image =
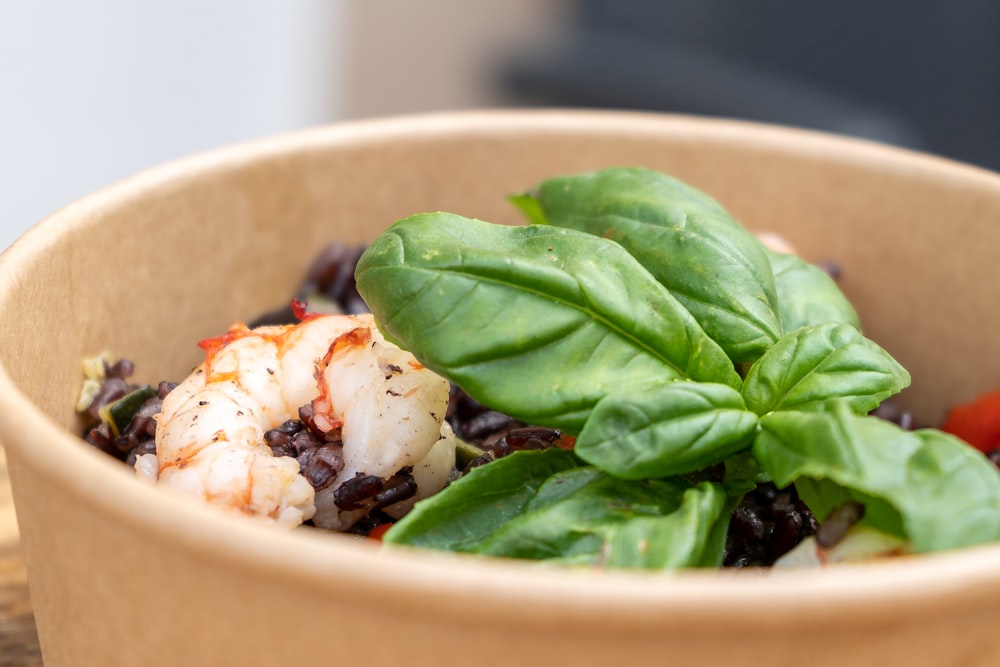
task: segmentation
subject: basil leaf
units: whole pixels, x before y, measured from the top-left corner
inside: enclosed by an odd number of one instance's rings
[[[922,429],[915,432],[921,445],[907,463],[908,489],[912,494],[909,500],[936,519],[932,526],[908,526],[916,550],[925,551],[953,548],[983,543],[1000,539],[1000,476],[995,465],[978,451],[956,437],[934,429]]]
[[[637,568],[666,570],[684,567],[720,567],[723,561],[731,508],[727,501],[727,495],[718,485],[704,482],[684,491],[680,508],[663,517],[636,517],[624,523],[610,526],[605,538],[604,565],[608,567]]]
[[[778,304],[778,313],[782,330],[789,332],[804,326],[833,321],[848,324],[860,329],[860,322],[856,311],[830,275],[818,267],[796,256],[765,249],[769,259],[774,277]]]
[[[729,497],[737,500],[737,504],[744,495],[756,489],[758,485],[771,481],[770,477],[764,471],[757,460],[753,457],[752,450],[749,448],[727,458],[724,462],[724,475],[722,484],[724,489]]]
[[[605,397],[598,402],[576,440],[575,451],[580,458],[615,476],[627,479],[653,478],[689,473],[722,461],[728,456],[748,447],[757,425],[757,415],[747,410],[740,393],[728,385],[675,381],[647,386],[629,386]]]
[[[547,481],[546,486],[562,487],[568,481],[574,491],[566,496],[542,489],[538,494],[548,500],[509,520],[481,544],[475,551],[480,554],[538,560],[556,560],[567,563],[596,564],[601,558],[607,525],[626,521],[637,516],[660,516],[674,511],[680,506],[685,483],[677,481],[645,480],[637,482],[620,480],[593,469],[578,469],[559,474]],[[576,479],[586,480],[583,485],[575,483]]]
[[[606,473],[593,466],[582,466],[562,471],[556,472],[545,481],[537,493],[528,503],[525,507],[525,513],[540,510],[571,497],[585,487],[600,482],[606,478]]]
[[[484,539],[507,522],[522,513],[548,479],[556,473],[581,465],[572,453],[558,449],[518,452],[473,469],[440,492],[416,503],[413,509],[390,529],[383,537],[384,543],[408,545],[463,552],[472,550]]]
[[[617,241],[639,260],[692,313],[706,332],[723,347],[734,362],[750,362],[760,356],[780,335],[774,279],[762,244],[711,198],[680,181],[659,172],[638,168],[615,168],[545,181],[532,193],[512,199],[534,222],[543,219],[552,225],[576,229]]]
[[[363,255],[356,271],[357,286],[386,336],[412,352],[425,365],[459,385],[473,397],[522,421],[578,432],[594,404],[604,396],[628,384],[687,377],[737,386],[741,381],[729,359],[676,299],[617,243],[576,231],[545,226],[508,227],[443,213],[417,215],[397,223],[375,240]]]
[[[959,439],[935,430],[905,431],[890,422],[875,417],[855,415],[846,403],[838,401],[825,412],[775,412],[760,419],[761,429],[752,451],[780,488],[794,482],[802,498],[820,520],[848,498],[866,504],[864,522],[886,532],[908,537],[912,551],[923,552],[959,548],[1000,539],[1000,474],[992,462]]]
[[[907,532],[902,515],[893,504],[882,498],[862,491],[856,488],[847,488],[829,479],[817,479],[801,477],[795,483],[797,493],[819,520],[825,519],[834,510],[848,503],[858,503],[864,506],[864,515],[858,524],[877,528],[881,532],[905,540],[907,539]]]
[[[529,193],[509,195],[508,200],[515,205],[526,218],[530,224],[548,224],[545,214],[539,201],[536,197]]]
[[[756,362],[749,368],[741,391],[749,409],[761,415],[777,410],[815,410],[832,399],[845,399],[858,414],[872,410],[883,400],[909,385],[910,376],[886,351],[864,336],[852,325],[829,322],[800,328],[785,335]]]

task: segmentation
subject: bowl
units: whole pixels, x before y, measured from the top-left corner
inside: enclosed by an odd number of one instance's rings
[[[200,360],[196,341],[286,302],[315,253],[330,240],[368,241],[393,221],[418,211],[444,210],[498,222],[521,221],[505,197],[550,176],[616,165],[642,165],[670,173],[713,195],[750,228],[781,233],[808,259],[836,261],[867,332],[911,371],[915,381],[899,400],[930,424],[940,420],[948,407],[994,387],[1000,374],[997,309],[991,307],[996,248],[1000,246],[1000,175],[941,159],[844,137],[735,121],[612,111],[481,111],[350,122],[219,150],[147,171],[64,208],[24,235],[0,258],[0,436],[6,452],[45,665],[238,665],[307,664],[321,660],[372,665],[583,665],[627,664],[994,665],[1000,660],[1000,545],[880,562],[782,573],[758,571],[605,572],[432,552],[381,549],[375,542],[304,529],[284,531],[235,519],[138,481],[127,467],[84,444],[74,406],[81,379],[81,359],[106,349],[136,361],[137,379],[180,378]]]

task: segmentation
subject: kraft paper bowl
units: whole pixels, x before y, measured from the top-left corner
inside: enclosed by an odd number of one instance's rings
[[[309,261],[329,240],[362,241],[414,211],[444,210],[500,222],[521,220],[505,197],[549,176],[615,165],[643,165],[672,173],[713,195],[750,228],[781,232],[810,260],[835,260],[867,331],[910,370],[915,380],[901,401],[928,423],[940,420],[948,406],[994,387],[1000,379],[998,309],[993,306],[1000,227],[1000,175],[932,157],[821,134],[737,122],[616,112],[515,111],[459,113],[348,123],[216,151],[148,171],[66,207],[23,236],[0,258],[0,437],[6,449],[45,665],[291,665],[311,663],[385,665],[782,665],[996,665],[1000,658],[1000,545],[871,564],[772,575],[746,572],[610,573],[442,554],[380,550],[376,543],[302,529],[289,533],[234,519],[139,482],[124,465],[84,445],[74,408],[83,358],[103,350],[135,360],[138,380],[180,379],[200,358],[195,342],[287,301]]]

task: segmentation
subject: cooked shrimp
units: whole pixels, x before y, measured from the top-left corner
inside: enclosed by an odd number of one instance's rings
[[[345,530],[365,511],[342,512],[333,501],[335,489],[359,473],[389,478],[403,467],[413,467],[420,497],[442,489],[454,464],[454,437],[444,420],[449,396],[449,382],[421,366],[412,355],[384,340],[369,315],[309,315],[296,325],[260,327],[252,330],[238,323],[223,335],[200,343],[207,353],[205,362],[165,397],[157,422],[155,467],[148,460],[136,462],[139,473],[218,505],[268,519],[282,525],[295,526],[310,518],[323,527]],[[299,415],[300,406],[313,404],[314,426],[326,434],[340,430],[344,465],[330,485],[317,492],[302,474],[296,458],[274,455],[264,440],[264,433]],[[421,469],[429,465],[433,474]]]

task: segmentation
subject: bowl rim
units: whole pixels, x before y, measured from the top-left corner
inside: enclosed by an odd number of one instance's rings
[[[800,623],[828,624],[847,603],[859,611],[848,623],[866,623],[904,607],[911,614],[939,614],[943,596],[953,605],[988,604],[1000,588],[1000,544],[858,565],[844,565],[816,570],[773,572],[686,571],[673,573],[609,572],[443,553],[379,548],[375,543],[305,531],[284,532],[233,517],[139,482],[111,458],[84,445],[77,435],[55,424],[18,389],[0,361],[0,438],[12,458],[123,524],[157,536],[167,548],[184,549],[229,568],[271,578],[278,570],[287,586],[307,586],[314,594],[357,597],[364,604],[412,605],[422,613],[442,614],[460,621],[467,616],[470,593],[502,604],[481,607],[479,619],[502,615],[506,622],[522,627],[552,617],[553,601],[561,611],[560,623],[568,629],[585,625],[595,608],[636,633],[662,627],[665,618],[690,629],[737,620],[745,626],[774,625],[774,619],[758,613],[763,598],[777,615],[795,614]],[[831,161],[863,159],[899,169],[932,171],[937,176],[1000,192],[1000,176],[985,169],[905,149],[815,131],[744,121],[647,112],[607,110],[483,110],[441,112],[340,122],[215,149],[149,169],[74,202],[38,223],[0,255],[0,300],[18,284],[21,273],[48,250],[63,229],[92,225],[101,213],[165,184],[182,182],[259,159],[420,134],[551,132],[685,133],[693,139],[742,142],[784,152],[809,153]],[[16,434],[29,431],[47,448],[28,447]],[[520,614],[514,619],[501,611],[516,607]],[[53,451],[64,465],[49,466]],[[400,589],[421,594],[398,597]]]

